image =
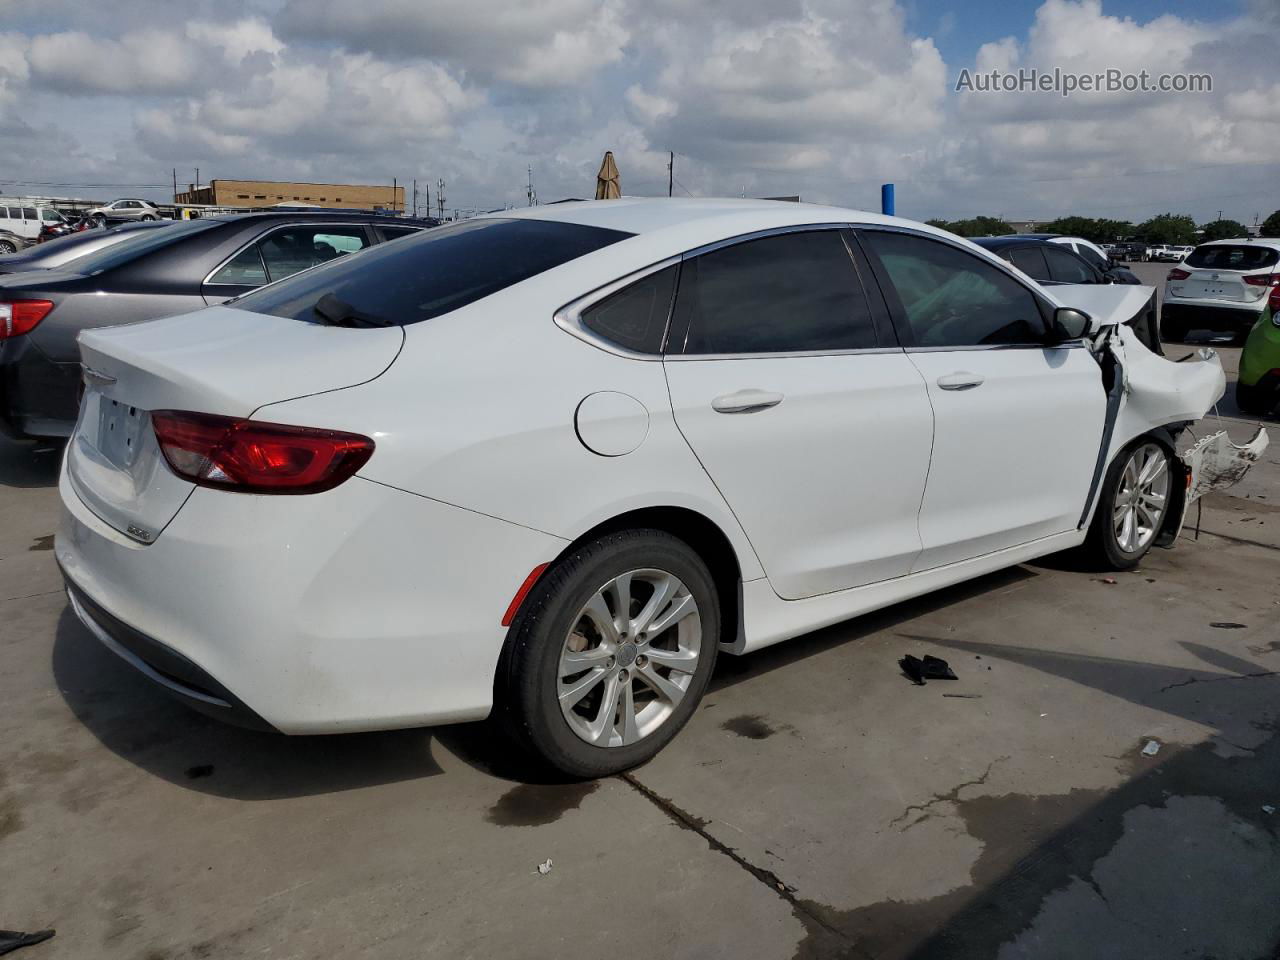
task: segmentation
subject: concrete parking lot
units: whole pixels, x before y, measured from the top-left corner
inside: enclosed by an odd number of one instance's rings
[[[57,447],[0,447],[0,928],[57,928],[56,939],[19,954],[24,959],[557,957],[806,958],[1274,958],[1280,939],[1280,434],[1275,448],[1239,487],[1206,503],[1198,541],[1190,528],[1173,551],[1156,550],[1137,571],[1111,576],[1064,556],[1018,567],[739,659],[723,657],[708,697],[685,731],[656,760],[628,775],[587,784],[546,783],[482,725],[298,740],[224,727],[171,701],[97,643],[69,613],[50,547],[57,523]],[[904,653],[946,657],[960,679],[912,687],[895,666]],[[1229,416],[1222,424],[1240,441],[1256,424]],[[1239,350],[1222,349],[1231,370]]]

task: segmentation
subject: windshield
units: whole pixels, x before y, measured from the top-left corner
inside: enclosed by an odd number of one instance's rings
[[[621,231],[552,221],[481,218],[423,231],[417,235],[373,247],[356,257],[335,260],[269,285],[232,303],[235,308],[311,322],[357,320],[363,325],[408,325],[448,313],[569,261],[632,235]],[[327,304],[320,319],[313,308],[323,297]]]
[[[1274,266],[1280,258],[1280,254],[1274,249],[1265,246],[1226,244],[1222,245],[1204,245],[1197,248],[1185,258],[1185,264],[1196,268],[1248,271]]]
[[[70,260],[64,266],[67,271],[90,275],[118,267],[154,250],[218,225],[218,221],[198,220],[172,224],[161,230],[141,230],[107,247]]]

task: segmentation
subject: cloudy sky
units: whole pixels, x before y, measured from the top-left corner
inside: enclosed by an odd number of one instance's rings
[[[899,213],[907,216],[1045,218],[1069,212],[1138,220],[1165,210],[1251,221],[1280,207],[1280,3],[1275,0],[1046,0],[1042,4],[965,0],[456,0],[0,0],[0,193],[166,198],[174,166],[180,183],[213,177],[401,183],[446,181],[448,207],[491,208],[523,203],[527,165],[542,200],[590,195],[602,152],[615,151],[626,194],[665,194],[667,150],[676,151],[676,195],[800,195],[805,199],[876,209],[881,181],[898,183]],[[956,93],[960,71],[1021,68],[1203,73],[1213,77],[1212,93],[1152,94]]]

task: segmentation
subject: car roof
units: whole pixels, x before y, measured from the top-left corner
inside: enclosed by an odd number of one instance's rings
[[[239,213],[224,213],[202,218],[209,221],[234,223],[267,222],[278,220],[305,222],[310,220],[375,222],[390,225],[398,224],[420,226],[436,226],[440,222],[432,218],[421,218],[405,217],[389,213],[364,212],[344,210],[316,210],[294,211],[282,210]]]
[[[988,249],[1001,249],[1014,245],[1031,247],[1049,245],[1049,241],[1039,236],[1027,235],[1004,235],[1002,236],[971,238],[973,242]]]
[[[676,233],[707,238],[728,237],[778,227],[841,223],[903,227],[954,239],[954,235],[922,223],[881,214],[833,206],[785,201],[724,198],[624,198],[619,199],[557,203],[484,214],[484,218],[536,219],[616,230],[638,235]]]
[[[1261,246],[1280,251],[1280,238],[1265,238],[1245,237],[1247,238],[1224,239],[1209,241],[1199,244],[1199,246],[1230,245],[1254,245]]]

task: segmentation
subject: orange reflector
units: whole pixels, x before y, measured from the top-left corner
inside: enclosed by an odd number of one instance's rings
[[[501,625],[505,627],[510,626],[526,597],[537,581],[545,571],[550,564],[544,563],[537,566],[531,571],[515,594],[501,621]]]

